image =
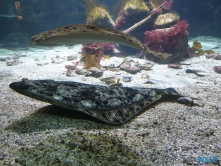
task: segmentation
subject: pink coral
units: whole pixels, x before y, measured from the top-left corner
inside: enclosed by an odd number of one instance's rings
[[[156,9],[153,11],[154,13],[160,15],[158,14],[162,14],[162,8],[157,8],[159,9]]]
[[[114,29],[119,29],[117,28],[121,27],[121,25],[126,23],[125,19],[126,19],[127,14],[125,10],[121,10],[119,13],[119,15],[114,26]]]
[[[108,55],[114,53],[115,47],[113,44],[106,42],[102,43],[96,43],[88,44],[84,44],[82,48],[82,55],[85,55],[86,53],[93,54],[99,54],[97,55],[103,54]]]
[[[221,60],[221,54],[216,54],[216,56],[215,54],[213,58],[216,60]]]
[[[173,1],[171,0],[165,0],[163,4],[164,5],[163,8],[167,10],[171,10]]]
[[[170,45],[170,47],[176,44],[181,37],[184,36],[188,35],[188,33],[186,30],[186,29],[188,26],[187,21],[185,20],[177,23],[176,25],[169,28],[152,30],[153,31],[146,31],[145,34],[145,44],[152,50],[160,52],[166,52],[166,50]]]
[[[218,73],[221,73],[221,66],[214,66],[214,71]]]

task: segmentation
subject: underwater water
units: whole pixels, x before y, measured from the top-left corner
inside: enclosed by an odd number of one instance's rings
[[[54,165],[58,166],[69,165],[78,166],[111,165],[129,165],[133,166],[150,165],[221,165],[221,96],[221,32],[221,2],[212,0],[203,1],[199,0],[120,0],[85,0],[79,1],[75,0],[57,1],[48,0],[40,1],[33,0],[16,2],[9,0],[0,2],[0,141],[0,165],[23,165],[27,166],[40,165]]]

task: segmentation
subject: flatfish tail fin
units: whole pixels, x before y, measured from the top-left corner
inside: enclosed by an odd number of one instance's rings
[[[163,60],[165,60],[169,57],[173,55],[171,54],[165,53],[153,51],[149,50],[149,52],[150,54],[159,58]]]
[[[164,53],[150,50],[149,47],[144,44],[143,43],[144,50],[146,53],[152,56],[155,56],[163,60],[165,60],[169,57],[173,55],[172,54]]]

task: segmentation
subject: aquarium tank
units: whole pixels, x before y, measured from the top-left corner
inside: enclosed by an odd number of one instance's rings
[[[0,166],[176,166],[199,165],[221,165],[221,30],[221,1],[215,0],[81,0],[46,0],[42,1],[32,0],[26,1],[0,0],[0,155]]]

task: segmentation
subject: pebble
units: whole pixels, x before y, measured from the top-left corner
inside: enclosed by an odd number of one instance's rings
[[[180,62],[181,65],[191,65],[191,63],[189,62]]]
[[[53,64],[54,63],[59,64],[64,62],[65,61],[65,57],[62,57],[58,55],[56,55],[56,56],[51,58]]]
[[[74,55],[71,55],[67,56],[67,61],[70,61],[78,59],[76,58],[78,57]]]
[[[76,76],[75,71],[76,70],[68,69],[66,72],[66,76],[71,77],[75,77]]]
[[[72,70],[76,69],[76,66],[73,64],[65,64],[65,68],[67,69],[71,69]]]
[[[124,62],[120,67],[121,70],[124,70],[129,73],[134,74],[135,74],[140,71],[140,69],[138,63],[132,62]]]
[[[181,65],[179,64],[168,64],[168,67],[171,68],[178,69],[182,69]]]
[[[76,68],[75,71],[76,74],[83,75],[85,75],[89,72],[87,71],[89,70],[85,69]]]
[[[88,76],[95,77],[97,78],[102,76],[103,75],[103,71],[96,67],[91,67],[88,69],[88,73],[84,76]]]
[[[207,76],[208,75],[205,71],[194,69],[186,69],[186,73],[193,73],[197,75],[198,76]]]
[[[65,64],[65,68],[67,69],[71,69],[72,70],[77,69],[75,68],[79,65],[80,61],[78,60],[70,62],[69,62]]]
[[[8,66],[12,66],[17,65],[22,63],[24,63],[17,59],[9,59],[11,60],[6,60],[6,65]]]
[[[140,70],[147,70],[147,71],[152,69],[152,68],[154,65],[154,63],[148,60],[136,58],[131,59],[135,62],[137,62],[139,66]]]
[[[44,66],[50,63],[47,61],[40,61],[36,63],[38,66]]]
[[[108,85],[112,83],[115,83],[115,76],[108,76],[110,77],[106,77],[100,78],[100,81],[102,81],[106,83]]]
[[[7,56],[0,56],[0,61],[5,61],[9,58]]]
[[[192,106],[193,104],[193,100],[189,97],[181,97],[177,99],[177,102],[181,104],[186,104],[184,105]]]
[[[123,76],[123,79],[121,79],[125,82],[131,82],[132,81],[132,77],[128,76]]]
[[[134,74],[135,74],[141,70],[151,70],[151,69],[154,65],[154,63],[150,61],[143,59],[128,57],[127,57],[125,61],[120,67],[121,70],[124,70],[129,73]]]
[[[214,66],[214,71],[218,73],[221,73],[221,66]]]

